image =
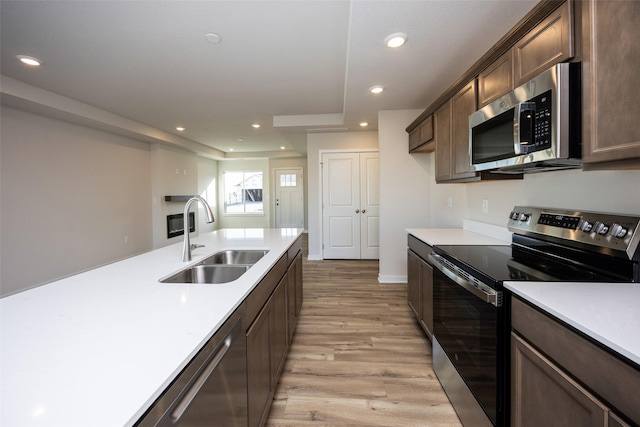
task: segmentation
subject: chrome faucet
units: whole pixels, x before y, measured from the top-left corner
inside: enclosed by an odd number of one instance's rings
[[[188,212],[191,204],[195,201],[199,202],[203,205],[207,217],[206,222],[210,223],[214,222],[214,218],[213,213],[211,209],[206,200],[199,196],[194,196],[188,200],[185,206],[184,211],[183,219],[184,239],[182,261],[185,262],[191,261],[191,251],[192,247],[190,243],[189,229],[188,218]],[[200,245],[195,245],[193,246],[200,247]]]

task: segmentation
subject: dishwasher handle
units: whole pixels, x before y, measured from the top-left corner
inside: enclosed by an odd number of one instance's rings
[[[444,274],[448,278],[480,299],[497,307],[502,307],[502,293],[479,281],[474,277],[465,272],[465,276],[469,276],[469,280],[454,271],[455,270],[462,272],[463,271],[450,263],[443,257],[435,253],[429,253],[428,258],[430,264]]]
[[[194,399],[202,387],[220,363],[230,348],[233,341],[233,336],[234,330],[232,330],[225,339],[222,346],[216,351],[204,369],[178,403],[172,413],[171,417],[173,424],[177,423]]]

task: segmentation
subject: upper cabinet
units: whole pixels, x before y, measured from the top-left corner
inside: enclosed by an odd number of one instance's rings
[[[476,80],[474,79],[461,88],[450,100],[434,112],[435,140],[436,147],[435,178],[437,183],[452,182],[468,182],[486,179],[518,179],[523,177],[519,174],[505,175],[490,175],[477,172],[471,169],[469,146],[469,116],[477,110],[476,98]]]
[[[435,149],[433,120],[433,115],[430,115],[425,118],[419,126],[409,133],[409,152],[433,152]]]
[[[602,1],[586,0],[580,3],[582,15],[583,83],[583,163],[585,169],[636,168],[640,167],[640,127],[637,122],[640,115],[640,103],[637,98],[638,90],[638,71],[640,67],[640,4],[637,0],[614,1]]]
[[[478,108],[482,108],[510,91],[514,88],[513,81],[513,64],[511,50],[504,54],[488,67],[480,73],[477,79],[478,89]]]
[[[572,6],[573,2],[569,0],[556,10],[543,21],[516,43],[512,50],[514,67],[514,87],[518,86],[558,63],[567,61],[574,56],[574,38]]]

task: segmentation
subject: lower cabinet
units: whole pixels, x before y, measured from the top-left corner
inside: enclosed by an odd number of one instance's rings
[[[424,330],[428,337],[432,340],[433,332],[433,272],[432,268],[426,261],[427,254],[431,251],[430,246],[410,236],[409,241],[410,248],[407,257],[407,301],[420,325]]]
[[[563,426],[583,426],[588,427],[607,426],[608,409],[590,393],[578,384],[553,363],[547,359],[517,335],[512,333],[512,427]]]
[[[267,300],[253,320],[247,319],[250,324],[246,332],[247,354],[248,418],[248,427],[259,427],[265,424],[278,383],[281,374],[285,364],[290,342],[293,336],[302,303],[302,258],[301,251],[294,246],[294,250],[290,251],[288,258],[289,263],[284,272],[279,274],[280,278],[277,285],[273,288],[274,278],[267,276],[254,291],[258,294],[266,296]],[[261,287],[264,283],[267,289],[266,294]]]
[[[640,409],[637,404],[637,397],[640,392],[640,369],[596,345],[547,314],[517,298],[512,297],[511,368],[511,427],[537,427],[541,426],[570,427],[580,426],[591,427],[627,427],[640,424]]]

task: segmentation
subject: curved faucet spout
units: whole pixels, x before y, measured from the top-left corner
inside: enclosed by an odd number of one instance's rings
[[[199,202],[203,205],[207,219],[206,220],[207,223],[212,223],[215,219],[212,211],[205,199],[199,196],[194,196],[187,201],[184,209],[183,220],[184,239],[182,261],[185,262],[191,261],[191,249],[189,232],[188,215],[190,206],[194,202]]]

